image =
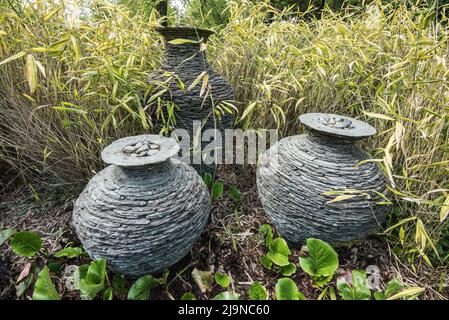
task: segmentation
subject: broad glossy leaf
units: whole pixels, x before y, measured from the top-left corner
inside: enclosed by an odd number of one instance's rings
[[[301,268],[310,275],[314,277],[325,277],[332,276],[338,267],[338,256],[334,249],[330,245],[323,241],[318,239],[310,238],[306,240],[306,246],[308,250],[308,256],[299,258]]]
[[[217,272],[214,274],[215,282],[221,286],[221,287],[226,288],[230,285],[231,281],[231,279],[229,275],[227,274],[223,274],[219,272]]]
[[[343,278],[337,279],[337,288],[339,293],[343,300],[369,300],[371,297],[371,293],[367,283],[365,271],[355,270],[352,273],[352,286]]]
[[[295,273],[297,269],[295,264],[291,263],[288,264],[288,265],[280,267],[279,272],[284,276],[290,277],[291,276]]]
[[[128,299],[131,300],[148,300],[150,295],[150,290],[158,285],[159,285],[159,281],[157,279],[150,275],[146,275],[140,278],[133,284],[128,293]]]
[[[240,295],[232,292],[226,291],[215,296],[212,300],[240,300]]]
[[[38,275],[38,279],[37,279],[32,297],[33,300],[59,300],[61,299],[51,279],[47,266],[45,266]]]
[[[108,288],[104,291],[103,296],[103,300],[113,300],[113,292],[112,288]]]
[[[190,292],[188,292],[184,293],[181,297],[181,300],[196,300],[196,298],[194,294]]]
[[[266,255],[267,258],[275,264],[279,266],[286,266],[289,264],[288,257],[289,256],[282,255],[284,254],[268,252]]]
[[[291,252],[287,243],[284,239],[280,238],[275,238],[270,245],[270,250],[271,252],[280,254],[285,256],[289,256],[291,253]]]
[[[81,277],[79,282],[80,290],[91,298],[94,298],[98,293],[104,289],[104,283],[106,271],[106,261],[103,259],[99,259],[92,262],[89,266],[85,275],[85,277]]]
[[[42,239],[37,233],[25,231],[15,233],[12,239],[10,244],[13,251],[20,256],[29,257],[33,256],[37,254],[41,248],[42,244]]]
[[[54,257],[62,257],[73,258],[78,256],[84,253],[83,248],[79,247],[67,247],[61,250],[60,250],[54,254]]]
[[[267,256],[263,256],[261,259],[261,262],[262,264],[265,268],[270,270],[272,268],[273,264],[273,263]]]
[[[250,286],[248,294],[250,299],[253,300],[266,300],[268,299],[268,295],[267,291],[264,286],[262,286],[259,282],[255,282]]]
[[[283,278],[279,279],[275,287],[275,291],[276,299],[279,300],[305,300],[305,299],[304,295],[300,292],[299,292],[297,287],[294,281],[289,278]]]

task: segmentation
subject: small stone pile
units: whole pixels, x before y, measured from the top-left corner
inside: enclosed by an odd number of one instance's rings
[[[323,116],[318,118],[318,121],[326,126],[341,129],[352,129],[352,121],[346,118],[325,115]]]
[[[131,145],[125,146],[122,150],[126,155],[134,157],[142,157],[155,155],[160,149],[160,145],[153,143],[149,141],[145,141],[143,142],[139,142]]]

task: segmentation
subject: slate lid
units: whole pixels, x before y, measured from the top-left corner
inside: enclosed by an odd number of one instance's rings
[[[101,156],[104,162],[122,167],[141,167],[161,163],[166,161],[170,158],[177,154],[180,149],[179,144],[173,139],[164,137],[157,135],[139,135],[119,139],[110,144],[102,151]],[[136,154],[131,154],[124,151],[124,148],[134,146],[139,143],[144,144],[150,144],[159,146],[159,148],[155,148],[151,153],[151,155],[141,156],[136,156]]]
[[[156,27],[155,29],[162,35],[163,35],[166,40],[169,41],[179,38],[184,39],[194,40],[198,40],[202,38],[205,40],[211,35],[215,33],[214,31],[210,29],[190,27],[188,26],[176,26],[174,27]]]
[[[335,114],[317,113],[308,113],[300,116],[299,118],[300,122],[306,126],[310,130],[321,134],[355,140],[371,136],[375,134],[377,130],[372,126],[362,121],[344,116]]]

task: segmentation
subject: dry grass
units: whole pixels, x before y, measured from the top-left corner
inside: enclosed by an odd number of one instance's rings
[[[18,55],[17,59],[0,65],[1,76],[0,81],[0,157],[19,173],[31,188],[39,188],[46,183],[50,188],[83,185],[101,165],[98,156],[101,149],[116,138],[152,129],[149,120],[142,110],[140,93],[146,89],[146,72],[158,67],[162,48],[161,41],[152,27],[158,23],[154,16],[148,18],[132,14],[126,7],[95,0],[86,17],[77,19],[66,14],[59,1],[45,1],[38,8],[24,7],[18,14],[10,9],[2,7],[0,37],[0,61]]]
[[[442,256],[438,258],[433,246],[439,242],[441,232],[447,225],[446,215],[449,210],[449,85],[447,79],[449,74],[448,53],[449,32],[443,10],[437,21],[434,8],[405,7],[399,4],[394,8],[375,4],[362,9],[349,9],[339,14],[326,11],[320,20],[293,19],[289,11],[280,12],[263,3],[256,6],[244,3],[230,2],[231,21],[211,46],[216,56],[215,65],[235,86],[239,100],[243,102],[240,115],[241,123],[245,128],[278,128],[283,136],[301,133],[298,115],[307,112],[330,112],[360,117],[376,126],[380,134],[364,145],[373,152],[374,161],[378,162],[390,180],[391,190],[398,207],[392,216],[389,224],[401,223],[389,230],[395,235],[390,239],[406,253],[411,263],[422,256],[428,264],[441,262],[449,252],[439,251]]]
[[[300,114],[311,111],[334,112],[359,117],[380,128],[379,135],[364,144],[388,176],[396,208],[389,221],[388,246],[380,249],[391,248],[391,261],[415,283],[423,283],[438,293],[438,285],[447,286],[439,277],[440,268],[446,268],[449,245],[449,230],[446,215],[449,211],[449,146],[448,22],[443,9],[437,20],[434,9],[396,6],[394,10],[388,6],[373,5],[362,9],[349,9],[339,15],[326,11],[321,19],[293,19],[289,11],[279,12],[263,3],[255,5],[247,1],[229,2],[230,23],[209,44],[212,61],[234,86],[241,102],[240,123],[244,128],[278,128],[283,136],[302,132],[297,119]],[[152,120],[142,110],[140,93],[147,88],[146,74],[159,66],[162,50],[161,39],[153,32],[158,20],[151,14],[147,16],[132,13],[123,6],[112,5],[102,1],[94,1],[89,18],[74,23],[58,4],[46,0],[37,8],[26,7],[18,13],[1,6],[0,17],[0,157],[1,166],[18,175],[39,201],[46,202],[38,191],[44,186],[47,190],[82,186],[102,165],[98,156],[101,149],[117,137],[152,131]],[[235,216],[223,217],[215,215],[214,225],[218,224],[217,235],[228,239],[227,226]],[[257,198],[254,184],[247,195],[250,199]],[[247,216],[260,223],[262,213]],[[234,184],[246,178],[236,176]],[[238,233],[245,233],[248,229],[238,229]]]

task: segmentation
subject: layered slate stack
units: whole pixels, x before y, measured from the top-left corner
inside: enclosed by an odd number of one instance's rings
[[[176,128],[188,129],[191,141],[193,140],[193,121],[202,121],[202,131],[213,128],[219,129],[222,135],[222,146],[224,146],[224,129],[231,128],[234,120],[234,115],[227,112],[218,117],[212,110],[223,102],[235,104],[234,90],[222,76],[210,67],[204,49],[204,44],[213,32],[212,30],[187,27],[160,27],[156,29],[165,37],[165,49],[164,62],[159,73],[149,75],[149,82],[156,85],[162,83],[169,89],[161,98],[173,102],[177,108],[175,112],[176,118]],[[200,174],[204,171],[215,171],[215,165],[198,164],[193,166]],[[200,77],[198,84],[188,91],[189,87]],[[204,141],[201,145],[203,150],[209,143]],[[181,80],[184,88],[179,83],[177,79]],[[155,110],[150,105],[149,110]],[[202,87],[205,81],[206,86]],[[203,72],[204,76],[200,78]]]
[[[92,259],[105,258],[109,266],[115,271],[128,276],[136,277],[161,271],[177,262],[186,255],[207,224],[211,208],[211,202],[208,190],[198,173],[191,167],[171,157],[177,154],[179,147],[175,140],[153,135],[143,135],[120,139],[105,148],[102,154],[103,160],[110,165],[93,177],[75,203],[73,215],[73,225],[86,251]]]
[[[356,140],[376,134],[375,128],[358,120],[331,114],[310,113],[300,116],[300,120],[310,131],[306,134],[284,138],[274,145],[261,157],[257,173],[257,185],[261,201],[265,210],[279,233],[294,245],[300,246],[308,237],[318,238],[331,243],[344,242],[362,238],[369,234],[376,232],[385,219],[390,206],[378,203],[386,201],[378,194],[387,194],[386,180],[384,175],[373,161],[358,165],[361,161],[372,158],[369,154],[355,144]]]

